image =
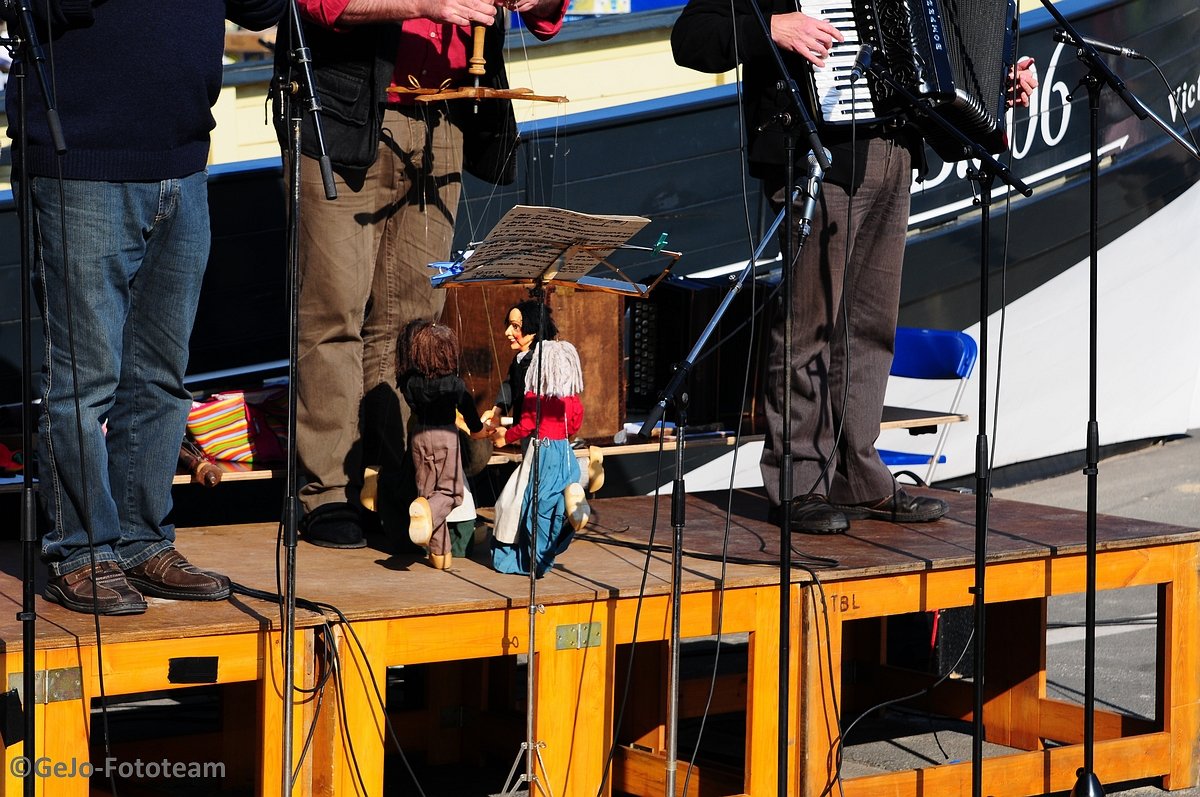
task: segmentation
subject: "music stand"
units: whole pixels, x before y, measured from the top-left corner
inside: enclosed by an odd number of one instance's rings
[[[651,220],[641,216],[595,215],[551,207],[516,205],[504,215],[485,239],[455,261],[430,264],[440,272],[430,279],[434,287],[460,287],[466,285],[521,285],[539,289],[553,284],[643,298],[666,276],[682,254],[665,249],[665,235],[652,247],[630,245],[626,242]],[[616,250],[645,252],[670,258],[670,264],[648,284],[635,281],[607,259]],[[614,276],[598,277],[589,274],[600,265]]]
[[[543,304],[547,285],[561,284],[575,289],[592,290],[643,298],[662,280],[682,254],[664,249],[665,235],[652,247],[628,245],[627,241],[651,220],[637,216],[592,215],[551,207],[515,206],[499,221],[490,234],[469,253],[455,262],[430,264],[440,272],[430,279],[434,287],[455,288],[476,285],[523,285]],[[537,602],[537,528],[530,528],[526,725],[526,737],[507,777],[503,794],[514,794],[521,783],[532,784],[538,780],[534,768],[535,757],[544,774],[545,768],[540,752],[546,743],[535,738],[534,723],[536,700],[534,673],[536,615],[541,608]],[[670,258],[670,264],[647,285],[630,280],[621,269],[606,260],[617,249],[648,252]],[[538,518],[539,440],[542,404],[540,391],[537,395],[535,429],[531,437],[532,457],[532,518]],[[592,277],[587,275],[601,265],[617,277]],[[526,772],[514,779],[523,753]],[[544,341],[544,329],[538,328],[537,343]],[[538,356],[538,368],[544,360]]]

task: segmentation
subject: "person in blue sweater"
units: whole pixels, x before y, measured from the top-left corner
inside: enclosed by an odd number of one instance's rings
[[[230,594],[229,578],[194,566],[175,549],[170,490],[191,398],[183,383],[190,335],[210,245],[206,174],[213,105],[221,88],[225,18],[250,29],[263,29],[277,23],[285,0],[120,0],[49,0],[31,4],[53,76],[67,152],[56,154],[47,126],[44,100],[34,78],[25,78],[24,105],[12,81],[6,96],[10,138],[28,142],[24,159],[14,146],[14,175],[31,189],[34,242],[34,287],[41,313],[45,340],[38,449],[39,495],[48,527],[41,548],[50,573],[44,597],[74,611],[114,615],[142,613],[148,596],[185,600],[223,600]]]

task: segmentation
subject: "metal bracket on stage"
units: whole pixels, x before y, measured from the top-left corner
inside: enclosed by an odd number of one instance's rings
[[[35,671],[35,692],[33,700],[23,700],[27,705],[44,704],[58,702],[79,700],[83,697],[82,672],[80,667],[46,669]],[[22,679],[23,673],[12,673],[9,678],[9,689],[17,692],[19,698],[24,698]]]

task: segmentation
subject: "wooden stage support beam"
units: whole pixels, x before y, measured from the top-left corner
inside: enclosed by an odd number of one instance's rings
[[[1085,557],[1076,554],[1044,559],[996,563],[988,566],[989,641],[986,659],[984,722],[988,741],[1028,751],[989,759],[984,764],[985,793],[1035,795],[1071,789],[1082,759],[1080,746],[1082,710],[1046,698],[1044,599],[1084,591]],[[1162,776],[1165,788],[1185,788],[1197,784],[1197,740],[1200,736],[1200,672],[1194,641],[1181,650],[1179,640],[1197,635],[1197,543],[1183,543],[1099,552],[1097,586],[1101,590],[1157,584],[1160,595],[1160,633],[1157,671],[1158,709],[1154,732],[1136,733],[1144,723],[1126,722],[1113,712],[1101,712],[1097,722],[1096,773],[1103,784]],[[831,764],[839,741],[838,705],[842,703],[842,648],[849,622],[971,604],[972,567],[892,575],[838,578],[825,581],[823,602],[813,590],[804,592],[805,641],[803,645],[802,722],[805,750],[800,795],[818,797],[837,774]],[[969,792],[970,763],[842,780],[846,797],[908,796]],[[1043,738],[1066,743],[1064,747],[1044,749]],[[828,640],[814,645],[816,634],[828,627]],[[956,714],[970,721],[970,712]]]

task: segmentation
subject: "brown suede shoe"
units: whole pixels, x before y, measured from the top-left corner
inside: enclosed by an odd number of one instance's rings
[[[90,564],[61,576],[51,576],[44,590],[45,598],[73,611],[90,614],[95,610],[102,615],[121,615],[140,614],[146,611],[147,605],[142,595],[130,584],[117,564],[111,561],[96,562],[94,582],[97,588],[93,589],[93,572]],[[95,607],[93,603],[93,591],[95,595]]]
[[[227,599],[231,593],[230,581],[226,576],[196,567],[174,548],[168,548],[145,562],[124,571],[129,582],[146,595],[177,600],[213,601]]]

